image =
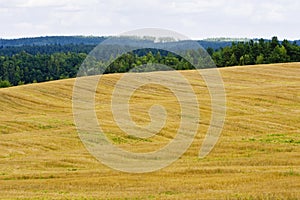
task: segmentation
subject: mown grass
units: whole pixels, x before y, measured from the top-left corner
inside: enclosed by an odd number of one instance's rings
[[[236,67],[220,69],[225,84],[227,96],[227,114],[222,136],[212,152],[203,159],[198,159],[198,152],[210,122],[210,97],[204,82],[195,71],[185,71],[181,72],[191,83],[199,101],[201,118],[201,122],[197,136],[188,151],[177,161],[168,167],[155,172],[143,174],[132,174],[115,171],[98,162],[85,148],[78,136],[73,122],[72,109],[72,90],[74,79],[64,80],[0,89],[0,199],[170,199],[300,199],[300,81],[300,63],[285,64]],[[148,108],[155,102],[162,104],[170,114],[167,119],[166,127],[156,136],[146,139],[141,139],[123,133],[114,122],[110,107],[111,95],[114,85],[122,75],[114,74],[104,76],[97,92],[97,102],[96,109],[99,122],[110,140],[121,148],[135,152],[149,152],[166,145],[174,136],[175,131],[178,127],[178,103],[170,91],[162,87],[156,89],[151,84],[136,92],[130,101],[133,121],[142,126],[149,122]]]

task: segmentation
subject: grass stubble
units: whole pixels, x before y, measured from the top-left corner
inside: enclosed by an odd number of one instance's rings
[[[25,198],[32,199],[226,199],[300,199],[300,63],[262,65],[224,68],[220,69],[226,90],[227,100],[227,115],[222,135],[212,152],[203,159],[197,157],[210,121],[210,97],[205,84],[196,71],[180,71],[191,83],[198,98],[201,118],[200,127],[192,145],[182,157],[171,165],[156,172],[137,174],[118,172],[102,164],[89,154],[78,137],[72,114],[72,92],[74,79],[62,80],[0,89],[0,199],[9,199]],[[157,135],[147,139],[140,139],[123,133],[113,120],[110,104],[114,85],[123,74],[109,74],[102,78],[96,93],[96,110],[99,122],[111,142],[120,147],[133,152],[151,152],[166,145],[175,135],[180,115],[178,101],[169,89],[161,86],[146,85],[136,91],[130,100],[130,109],[133,120],[139,125],[146,125],[150,120],[148,110],[153,103],[159,103],[164,106],[168,114],[165,127]]]

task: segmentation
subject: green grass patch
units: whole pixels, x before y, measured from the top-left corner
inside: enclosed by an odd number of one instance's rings
[[[283,176],[300,176],[300,173],[295,171],[293,170],[295,169],[289,169],[291,170],[282,173]]]
[[[129,144],[141,142],[151,142],[151,140],[149,139],[139,138],[133,135],[128,135],[122,136],[124,135],[119,135],[112,133],[106,133],[106,134],[111,141],[116,144]]]
[[[291,135],[283,134],[267,134],[269,135],[259,137],[257,138],[249,138],[248,141],[253,142],[271,143],[284,144],[300,144],[300,139],[295,138],[290,136]]]

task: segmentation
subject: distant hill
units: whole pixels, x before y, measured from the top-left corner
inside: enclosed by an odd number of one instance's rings
[[[24,38],[14,39],[0,39],[0,48],[9,47],[31,46],[36,46],[57,45],[83,45],[81,44],[88,45],[97,45],[107,39],[109,37],[100,36],[102,37],[90,36],[89,37],[83,36],[47,36],[43,37]],[[229,46],[233,43],[231,42],[238,41],[234,39],[231,40],[227,38],[225,39],[220,38],[222,39],[216,40],[209,39],[205,40],[197,40],[198,43],[205,48],[212,47],[210,48],[216,49],[227,46]]]
[[[17,53],[23,50],[25,45],[26,52],[30,52],[34,53],[36,51],[40,52],[49,51],[49,46],[53,47],[53,52],[64,52],[69,49],[73,52],[78,52],[77,49],[81,49],[81,52],[88,53],[95,46],[107,39],[109,37],[101,36],[46,36],[42,37],[23,38],[13,39],[0,39],[0,54],[7,55],[5,52],[13,52]],[[202,47],[206,49],[210,47],[214,49],[214,50],[226,47],[227,46],[231,46],[233,42],[247,42],[252,39],[246,38],[227,38],[210,38],[202,40],[196,40]],[[300,39],[295,41],[289,41],[292,42],[296,42],[297,45],[300,45]],[[63,48],[60,46],[64,46],[67,45],[69,46]],[[258,39],[253,39],[253,41],[258,41]],[[133,40],[129,41],[130,44]],[[80,48],[76,48],[80,45]],[[149,41],[148,39],[144,41]]]
[[[92,36],[88,37],[84,36],[48,36],[44,37],[25,38],[13,39],[0,39],[0,56],[11,56],[22,52],[23,51],[33,55],[40,54],[66,53],[70,52],[79,53],[84,53],[88,54],[97,45],[109,38],[110,37],[98,37]],[[231,41],[227,39],[214,40],[208,39],[210,40],[196,40],[204,49],[211,48],[215,50],[226,47],[227,46],[231,46],[234,40]],[[113,42],[114,41],[119,42],[125,45],[134,46],[139,46],[147,43],[146,47],[150,43],[154,43],[154,41],[148,38],[147,39],[127,38],[121,38],[121,42],[114,38]],[[178,46],[179,42],[173,41],[171,45],[175,48]],[[180,42],[181,47],[182,46],[183,42]]]
[[[106,37],[96,37],[92,36],[90,37],[82,36],[47,36],[43,37],[24,38],[14,39],[0,39],[0,46],[4,47],[13,46],[21,46],[30,45],[35,46],[54,45],[58,45],[77,44],[86,44],[91,45],[91,44],[95,45],[100,43],[106,39]]]

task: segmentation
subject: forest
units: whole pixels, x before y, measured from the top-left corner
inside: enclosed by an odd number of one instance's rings
[[[300,46],[298,46],[296,42],[289,42],[288,40],[284,40],[280,42],[277,37],[273,37],[272,39],[268,41],[261,39],[256,42],[252,40],[248,42],[244,42],[232,43],[231,47],[226,47],[219,49],[216,51],[210,48],[206,49],[218,67],[222,67],[240,65],[268,64],[273,63],[296,62],[300,62]]]
[[[0,49],[0,87],[7,87],[31,83],[70,78],[76,77],[79,68],[89,53],[95,46],[94,44],[72,43],[57,44],[47,43],[40,45],[31,45],[27,44],[20,46],[2,46]],[[275,36],[270,40],[261,39],[257,40],[251,40],[243,42],[233,42],[228,47],[226,45],[216,49],[215,46],[205,48],[217,67],[223,67],[241,65],[267,64],[271,63],[300,62],[300,46],[295,42],[291,42],[287,40],[280,41]],[[155,49],[147,49],[124,54],[116,60],[110,60],[109,66],[104,69],[107,64],[100,61],[94,60],[91,64],[103,73],[112,73],[125,72],[129,71],[133,68],[138,72],[161,70],[169,70],[161,67],[163,64],[177,70],[183,70],[194,69],[193,65],[202,66],[202,68],[211,67],[208,57],[204,56],[200,59],[191,64],[185,59],[173,53]],[[154,65],[150,65],[150,67],[143,69],[143,65],[150,63],[162,64],[158,67]],[[191,57],[194,52],[188,51],[186,56]],[[86,75],[94,74],[94,72],[87,72]]]

